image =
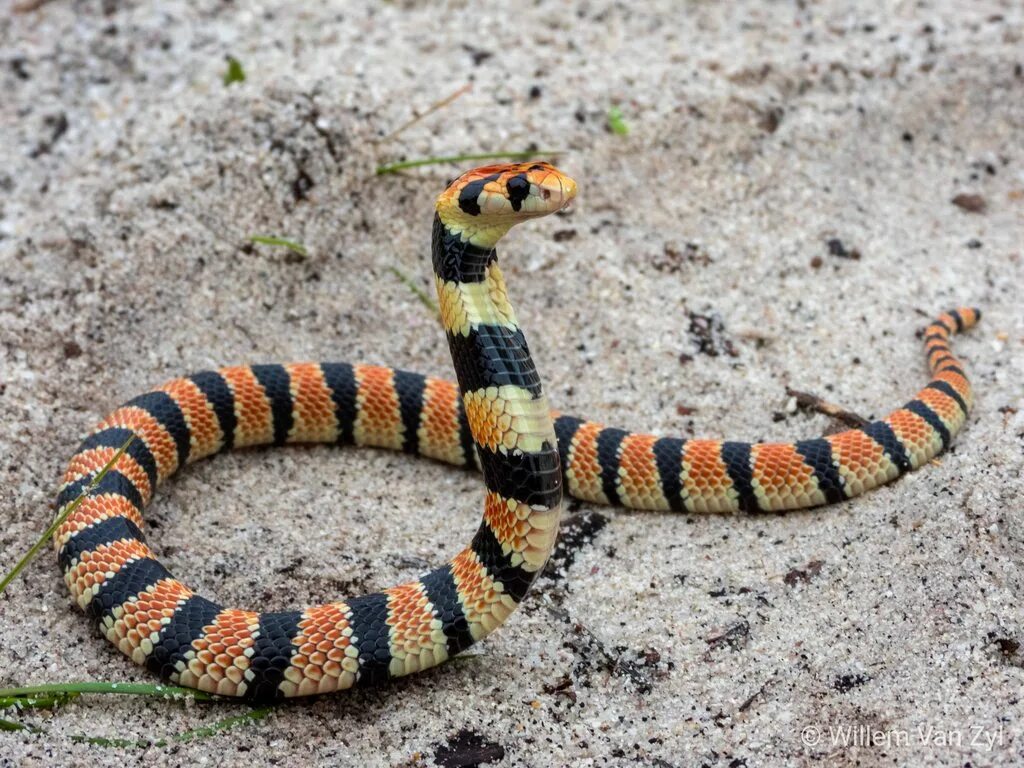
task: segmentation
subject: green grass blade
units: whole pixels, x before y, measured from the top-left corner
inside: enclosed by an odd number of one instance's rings
[[[629,135],[630,130],[628,125],[624,119],[621,109],[617,106],[613,106],[608,110],[607,117],[607,123],[610,130],[615,134],[621,136]]]
[[[168,746],[173,742],[182,743],[200,740],[241,725],[258,722],[266,717],[274,708],[269,706],[254,709],[249,712],[225,718],[209,725],[203,726],[173,735],[167,738],[162,738],[151,741],[77,735],[71,737],[72,741],[106,747],[125,748],[148,748],[153,746],[162,748]]]
[[[205,692],[189,688],[159,684],[137,683],[80,682],[76,683],[64,683],[46,684],[15,688],[0,689],[0,709],[39,697],[73,697],[84,694],[104,694],[149,696],[167,698],[190,697],[198,701],[215,701],[224,699]]]
[[[402,170],[434,164],[453,163],[468,161],[495,159],[524,160],[541,156],[546,157],[555,157],[565,153],[554,149],[516,152],[512,151],[432,157],[416,160],[397,162],[376,167],[376,175],[383,175],[397,172]]]
[[[392,266],[388,268],[418,299],[424,306],[431,310],[433,314],[439,316],[440,312],[439,308],[436,302],[407,275],[396,267]]]
[[[0,719],[0,731],[27,731],[33,733],[42,733],[43,731],[37,727],[2,719]]]
[[[243,67],[240,61],[231,55],[226,56],[227,64],[227,69],[223,77],[223,85],[228,86],[234,83],[245,81],[246,77]]]
[[[251,242],[266,245],[286,248],[304,257],[308,255],[307,251],[304,245],[287,239],[273,236],[258,235],[254,235],[249,238]]]
[[[225,718],[214,723],[174,735],[173,740],[179,742],[186,742],[203,739],[222,731],[246,724],[259,722],[270,714],[273,709],[272,705],[254,709],[246,713]]]
[[[100,470],[75,499],[64,508],[58,515],[36,543],[5,577],[0,582],[0,592],[1,594],[18,575],[35,557],[51,538],[56,530],[98,485],[110,470],[124,454],[136,436],[132,435],[117,451],[114,455]]]

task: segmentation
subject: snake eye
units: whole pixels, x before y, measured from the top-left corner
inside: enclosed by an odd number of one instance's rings
[[[517,175],[508,180],[507,185],[507,190],[510,203],[514,211],[518,212],[521,208],[523,202],[529,194],[531,185],[529,181],[522,175]]]

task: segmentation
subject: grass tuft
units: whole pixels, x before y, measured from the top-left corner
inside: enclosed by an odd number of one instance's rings
[[[622,111],[618,106],[612,106],[607,113],[607,124],[612,133],[621,136],[629,135],[630,129],[624,118]]]
[[[287,239],[273,236],[259,235],[252,235],[249,239],[254,243],[277,247],[284,247],[301,256],[306,257],[308,253],[304,245]]]
[[[240,61],[231,55],[226,55],[227,69],[224,74],[223,79],[223,85],[228,86],[238,82],[244,82],[246,78],[244,70]]]

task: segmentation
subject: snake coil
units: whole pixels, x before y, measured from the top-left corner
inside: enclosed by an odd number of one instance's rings
[[[943,313],[923,335],[933,379],[903,407],[862,427],[794,443],[763,443],[673,438],[634,433],[550,411],[496,260],[495,244],[515,223],[559,210],[575,196],[576,183],[545,162],[476,168],[453,181],[437,199],[432,244],[435,283],[458,384],[386,367],[332,363],[237,366],[176,379],[119,407],[90,433],[69,464],[57,504],[62,511],[77,498],[131,435],[131,446],[57,530],[53,540],[69,591],[107,638],[132,659],[172,682],[214,693],[260,701],[330,692],[361,684],[374,684],[435,666],[496,629],[521,602],[551,553],[558,526],[562,489],[582,501],[644,509],[714,512],[782,511],[839,502],[893,480],[944,450],[965,421],[973,396],[962,366],[949,349],[949,335],[975,325],[981,313],[968,307]],[[230,448],[285,443],[349,443],[401,450],[480,470],[486,487],[483,520],[471,543],[443,566],[410,583],[365,596],[292,611],[262,613],[225,608],[194,593],[159,564],[143,535],[142,511],[160,483],[184,465]]]

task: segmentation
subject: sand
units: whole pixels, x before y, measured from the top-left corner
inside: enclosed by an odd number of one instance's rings
[[[564,151],[558,163],[580,182],[579,202],[569,213],[517,229],[502,249],[505,272],[552,402],[569,413],[668,435],[792,440],[836,428],[828,417],[790,409],[786,386],[818,394],[868,417],[902,404],[927,377],[916,333],[935,312],[965,303],[984,308],[983,324],[955,342],[976,387],[977,408],[948,454],[895,484],[834,508],[788,515],[716,516],[638,513],[570,503],[560,552],[532,595],[506,626],[461,661],[387,687],[277,708],[266,720],[191,743],[122,750],[73,742],[76,734],[156,740],[247,711],[246,707],[89,696],[52,710],[4,716],[43,728],[43,734],[0,733],[0,765],[194,765],[583,766],[1000,765],[1024,759],[1023,651],[1024,363],[1024,20],[1018,2],[890,2],[453,3],[444,10],[413,1],[372,3],[14,3],[0,17],[0,455],[0,562],[6,571],[45,528],[62,468],[82,434],[114,405],[181,373],[232,363],[320,359],[383,363],[446,377],[452,373],[440,329],[392,267],[427,289],[431,199],[465,163],[375,177],[380,162],[456,153],[532,149]],[[278,609],[389,586],[443,560],[473,533],[479,513],[481,484],[473,475],[397,454],[321,447],[239,453],[204,462],[171,481],[148,513],[150,540],[171,570],[202,593],[232,605]],[[0,685],[154,679],[113,650],[72,604],[49,552],[0,598]],[[396,135],[392,131],[468,82],[472,91]],[[252,235],[278,235],[304,244],[307,255],[247,242]],[[246,81],[224,85],[228,54],[243,64]],[[618,106],[629,133],[609,131],[607,113]],[[952,203],[956,195],[980,195],[981,212]]]

